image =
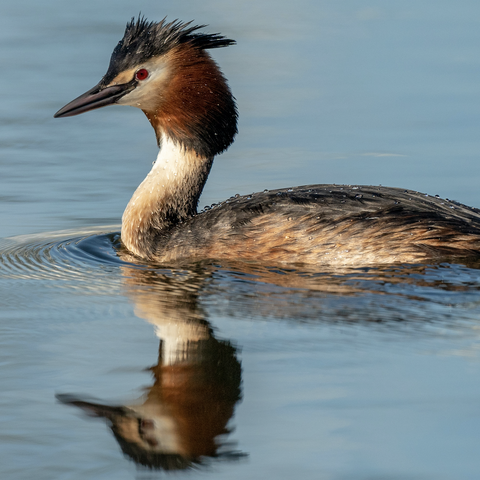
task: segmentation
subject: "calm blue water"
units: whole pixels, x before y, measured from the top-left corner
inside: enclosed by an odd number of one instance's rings
[[[0,479],[138,479],[169,476],[162,469],[144,469],[137,445],[163,444],[168,452],[198,452],[205,461],[191,469],[172,454],[162,465],[179,468],[174,478],[374,480],[379,479],[477,479],[480,474],[480,271],[477,265],[422,265],[326,271],[203,263],[169,270],[125,263],[117,255],[119,223],[125,205],[158,153],[153,132],[140,110],[114,107],[67,119],[51,118],[60,107],[96,84],[106,70],[111,51],[123,34],[125,23],[141,10],[151,21],[167,17],[193,20],[237,40],[239,45],[213,52],[229,81],[240,108],[240,132],[234,145],[216,161],[200,205],[269,188],[316,183],[351,183],[408,187],[480,207],[480,4],[470,1],[379,2],[329,1],[272,2],[114,1],[65,3],[60,1],[3,0],[0,8],[0,267]],[[183,335],[191,340],[186,346],[171,340]]]

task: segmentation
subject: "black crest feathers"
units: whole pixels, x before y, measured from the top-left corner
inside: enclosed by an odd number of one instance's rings
[[[188,44],[193,47],[203,50],[224,47],[236,44],[236,42],[219,34],[195,33],[207,25],[201,25],[191,26],[192,22],[182,22],[177,20],[167,23],[165,18],[159,22],[150,22],[144,17],[139,16],[137,19],[133,18],[126,26],[124,35],[113,51],[109,68],[103,80],[109,82],[120,71],[130,68],[155,56],[165,54],[173,48],[182,44]]]

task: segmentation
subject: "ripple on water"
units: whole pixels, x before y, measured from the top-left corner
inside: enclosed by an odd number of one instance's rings
[[[108,282],[105,273],[122,265],[130,265],[119,257],[118,252],[120,233],[113,231],[116,227],[102,227],[79,231],[64,231],[33,235],[29,235],[0,239],[0,277],[16,279],[43,279],[65,281],[86,282],[97,284],[102,277]]]
[[[204,297],[214,298],[216,303],[221,299],[229,299],[231,304],[250,304],[253,297],[259,300],[255,309],[273,311],[276,304],[280,311],[290,311],[292,305],[297,305],[294,309],[298,314],[298,304],[316,315],[320,304],[325,310],[325,298],[339,296],[346,298],[357,297],[353,304],[357,311],[363,301],[374,299],[384,305],[394,303],[394,308],[398,307],[400,298],[407,300],[409,306],[428,303],[445,306],[460,306],[477,311],[480,300],[480,277],[479,260],[466,264],[400,265],[358,268],[320,268],[313,266],[270,266],[248,262],[216,262],[207,260],[181,264],[168,267],[144,263],[129,256],[126,251],[122,251],[118,226],[105,226],[80,230],[72,230],[0,239],[0,279],[44,280],[71,287],[78,287],[111,292],[112,287],[124,284],[127,277],[138,280],[139,285],[167,285],[170,289],[174,284],[181,295],[187,287],[202,290]],[[197,278],[198,286],[191,278]]]

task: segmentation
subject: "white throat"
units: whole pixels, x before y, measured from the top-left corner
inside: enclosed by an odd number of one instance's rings
[[[156,160],[147,176],[137,189],[128,204],[122,218],[122,240],[124,244],[132,253],[148,259],[154,255],[155,247],[155,239],[165,230],[196,213],[197,203],[210,169],[213,159],[204,158],[176,143],[166,136],[162,136],[161,147]]]
[[[145,182],[150,176],[154,176],[158,179],[164,178],[163,179],[168,182],[172,179],[180,174],[185,170],[186,164],[185,158],[186,154],[185,150],[179,145],[175,143],[168,137],[162,135],[161,143],[161,147],[151,170],[147,176]]]

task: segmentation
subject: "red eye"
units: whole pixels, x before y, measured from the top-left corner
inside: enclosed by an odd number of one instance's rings
[[[142,81],[140,80],[144,80],[148,77],[149,73],[146,69],[141,69],[137,71],[135,75],[136,79]]]

